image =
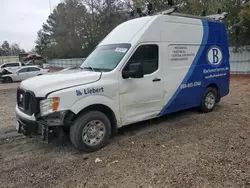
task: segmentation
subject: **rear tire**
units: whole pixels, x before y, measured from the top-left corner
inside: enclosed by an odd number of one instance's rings
[[[216,104],[218,100],[218,92],[215,88],[209,87],[205,90],[203,97],[202,96],[202,100],[200,106],[200,111],[203,113],[207,113],[213,111]]]
[[[3,81],[5,83],[13,83],[13,81],[11,77],[5,77]]]
[[[111,124],[107,116],[104,114],[98,111],[90,111],[81,115],[77,118],[73,124],[70,129],[70,139],[72,143],[76,148],[85,152],[92,152],[100,149],[106,145],[107,144],[111,134]]]

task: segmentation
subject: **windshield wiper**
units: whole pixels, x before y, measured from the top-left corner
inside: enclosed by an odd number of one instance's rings
[[[83,67],[83,69],[92,70],[90,71],[99,72],[97,71],[101,72],[103,71],[103,70],[99,68],[87,67]]]
[[[83,67],[83,69],[87,69],[93,71],[97,71],[92,67]]]

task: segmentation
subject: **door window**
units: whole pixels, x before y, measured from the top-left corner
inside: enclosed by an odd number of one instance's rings
[[[31,67],[29,68],[29,72],[40,71],[40,69],[39,68]]]
[[[132,56],[125,67],[124,70],[129,71],[129,65],[133,63],[141,63],[144,75],[150,74],[154,72],[158,69],[159,57],[159,50],[158,45],[141,45],[141,46],[137,48],[137,49]]]
[[[7,64],[2,67],[8,68],[6,67],[12,67],[12,65],[11,64]]]
[[[24,68],[18,71],[19,73],[23,73],[28,72],[28,68]]]
[[[13,63],[12,66],[13,67],[19,66],[19,63]]]

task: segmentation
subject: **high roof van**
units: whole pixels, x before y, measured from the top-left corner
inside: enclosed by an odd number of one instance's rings
[[[16,130],[27,135],[36,133],[41,134],[44,141],[48,141],[49,133],[61,131],[70,133],[70,139],[75,147],[88,152],[97,150],[106,145],[109,138],[115,133],[118,128],[141,121],[150,119],[197,106],[204,113],[211,112],[220,99],[229,93],[229,78],[230,74],[229,53],[226,30],[223,23],[207,19],[199,19],[182,16],[164,15],[157,15],[139,18],[128,21],[116,27],[96,48],[87,58],[79,69],[64,71],[53,74],[36,77],[23,81],[18,89],[16,111],[18,124]]]

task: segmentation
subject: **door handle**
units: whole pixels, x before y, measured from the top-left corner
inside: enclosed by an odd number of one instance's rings
[[[161,81],[161,79],[156,77],[157,78],[155,78],[151,81],[156,82]]]

